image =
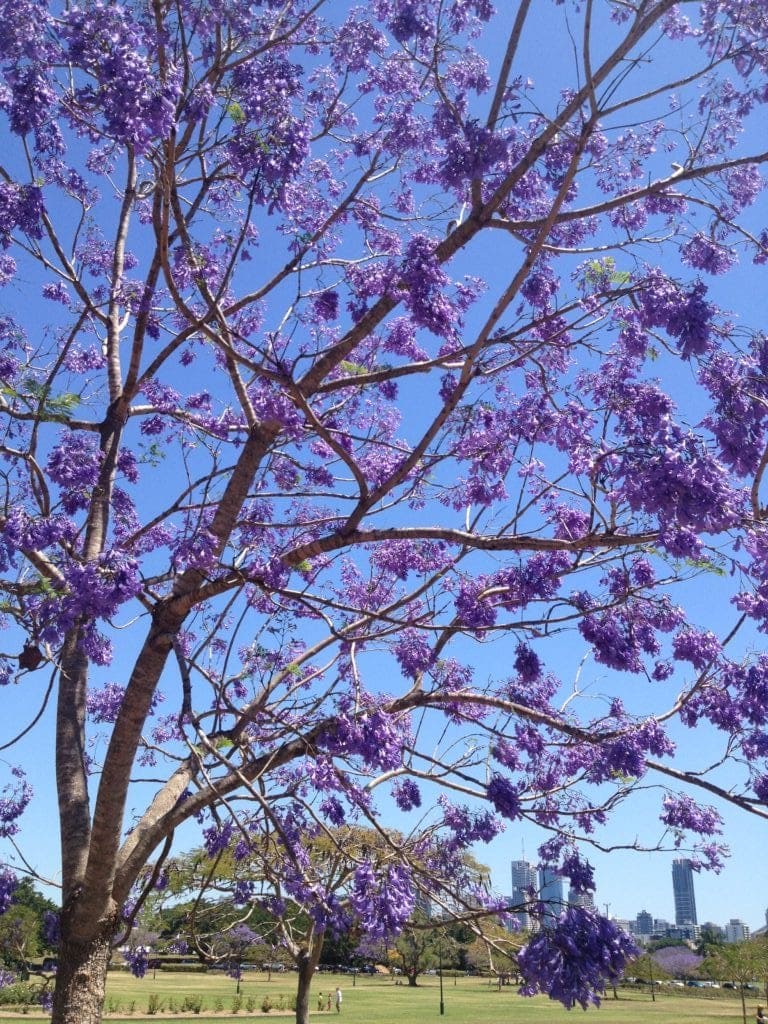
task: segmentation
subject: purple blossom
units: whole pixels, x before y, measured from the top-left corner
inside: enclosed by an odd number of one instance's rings
[[[703,806],[696,803],[692,798],[685,794],[667,794],[663,800],[663,811],[659,819],[675,832],[683,833],[689,831],[703,835],[722,834],[722,819],[716,809],[710,806]],[[676,845],[680,844],[682,836],[676,841]]]
[[[697,234],[682,249],[682,258],[683,262],[693,267],[714,275],[723,274],[730,270],[737,261],[736,252],[702,234]]]
[[[433,658],[433,653],[428,640],[422,633],[412,629],[406,629],[401,632],[393,648],[393,652],[400,666],[404,676],[414,678],[429,668]]]
[[[521,811],[520,794],[518,789],[506,778],[495,773],[491,778],[486,789],[487,796],[494,807],[502,816],[510,820],[514,820],[520,817]]]
[[[337,291],[333,290],[328,290],[316,297],[312,304],[313,313],[316,318],[325,321],[332,321],[336,319],[338,315],[339,303],[339,295]]]
[[[468,808],[455,805],[442,796],[439,800],[443,814],[443,823],[454,834],[449,844],[456,848],[464,848],[474,842],[489,842],[504,830],[504,824],[499,817],[489,812],[473,812]]]
[[[638,955],[638,950],[630,936],[613,922],[583,908],[572,906],[562,913],[551,928],[545,929],[532,939],[518,954],[518,962],[524,981],[520,994],[533,995],[542,992],[559,1001],[569,1010],[578,1003],[583,1009],[600,1003],[599,993],[604,991],[606,983],[615,982],[621,977],[628,961]]]
[[[123,953],[124,958],[128,964],[131,972],[136,978],[142,978],[146,975],[149,965],[149,952],[147,948],[143,946],[139,946],[125,951]]]
[[[58,912],[50,911],[45,911],[42,920],[42,935],[46,948],[53,949],[58,947],[60,940],[60,916]]]
[[[403,779],[396,781],[393,785],[392,789],[396,804],[402,811],[409,811],[421,806],[421,794],[418,786],[414,780],[410,779]]]
[[[416,325],[428,329],[438,336],[448,338],[453,336],[459,320],[455,307],[443,293],[449,279],[434,256],[435,241],[424,235],[415,235],[406,246],[405,257],[400,269],[400,277],[404,290],[404,301]]]
[[[19,821],[33,795],[33,791],[22,770],[14,767],[12,771],[16,781],[3,787],[0,797],[0,837],[8,838],[17,834],[20,828]]]
[[[710,632],[703,632],[689,628],[675,636],[673,643],[674,656],[677,660],[690,662],[698,672],[703,671],[717,662],[722,650],[720,643],[715,635]]]
[[[573,849],[564,855],[559,871],[560,875],[569,879],[570,891],[581,894],[593,893],[595,889],[594,872],[592,865],[581,857],[577,850]]]
[[[415,903],[415,892],[410,871],[404,865],[390,865],[377,871],[371,861],[366,861],[355,870],[350,897],[350,902],[361,928],[369,938],[385,939],[398,935],[412,913]]]
[[[540,678],[542,671],[542,667],[539,659],[537,655],[529,645],[521,641],[516,646],[516,655],[513,666],[519,677],[521,682],[526,683],[532,683]]]
[[[18,879],[14,872],[9,868],[0,864],[0,914],[4,914],[8,909],[12,902],[15,891],[19,884]]]
[[[204,845],[208,856],[212,858],[218,853],[226,850],[229,845],[232,838],[234,827],[231,821],[227,821],[220,825],[214,824],[203,831]]]
[[[470,182],[480,179],[506,160],[508,149],[506,141],[499,134],[471,119],[461,126],[461,131],[452,133],[446,142],[444,159],[440,169],[442,178],[448,186],[462,192]]]

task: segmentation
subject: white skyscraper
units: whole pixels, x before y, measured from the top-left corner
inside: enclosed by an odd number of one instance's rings
[[[511,871],[512,891],[511,900],[513,907],[526,908],[536,897],[537,887],[537,873],[535,867],[525,860],[511,862]],[[525,909],[512,910],[523,929],[530,930],[532,922],[529,912]]]

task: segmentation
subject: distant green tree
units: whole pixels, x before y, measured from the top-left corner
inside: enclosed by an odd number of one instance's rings
[[[745,986],[759,978],[764,980],[768,975],[768,945],[763,941],[748,940],[740,943],[729,943],[709,950],[701,969],[704,974],[720,982],[727,981],[736,984],[741,997],[743,1024],[747,1024]]]
[[[724,937],[721,931],[712,927],[703,927],[700,932],[699,938],[696,947],[696,951],[701,954],[705,954],[710,947],[718,947],[724,945]]]
[[[23,905],[12,905],[6,913],[0,916],[0,957],[4,966],[16,972],[25,980],[29,975],[29,959],[40,954],[40,923],[34,909]]]
[[[669,978],[670,974],[660,965],[654,956],[649,953],[645,953],[629,964],[629,971],[633,972],[636,978],[648,984],[652,1000],[655,1002],[655,987],[657,982],[663,979]]]
[[[428,970],[442,965],[444,967],[455,959],[457,952],[457,944],[444,927],[437,927],[423,911],[416,910],[395,943],[392,956],[392,963],[401,969],[410,987],[416,987],[418,976]]]

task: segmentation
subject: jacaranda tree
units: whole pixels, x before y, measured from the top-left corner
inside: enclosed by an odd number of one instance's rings
[[[481,905],[483,894],[447,892],[463,849],[523,817],[544,828],[540,857],[583,892],[594,884],[578,840],[595,840],[614,806],[637,786],[658,783],[666,846],[683,845],[697,862],[717,866],[719,817],[696,793],[766,817],[768,657],[749,653],[768,620],[765,468],[768,463],[768,340],[728,307],[728,279],[759,272],[768,259],[768,235],[760,219],[768,93],[768,7],[760,0],[519,0],[493,7],[484,0],[125,0],[0,0],[3,141],[0,171],[2,479],[0,531],[4,635],[1,679],[27,691],[25,729],[45,711],[44,672],[55,695],[62,894],[54,1022],[98,1022],[109,954],[144,898],[135,883],[162,884],[162,866],[180,826],[199,820],[209,853],[268,828],[280,845],[293,898],[303,895],[302,842],[346,824],[384,829],[388,802],[400,812],[387,857],[352,849],[351,905],[361,931],[395,932],[411,913],[416,887],[429,888],[442,908]],[[611,922],[574,906],[520,954],[527,989],[582,1003],[620,970],[630,946]],[[2,802],[3,835],[11,840],[30,793],[20,765]],[[324,928],[348,912],[315,889],[303,897]],[[699,621],[688,599],[704,586],[718,617]],[[674,747],[695,726],[707,731],[706,755]],[[13,874],[2,874],[3,905],[12,898]]]

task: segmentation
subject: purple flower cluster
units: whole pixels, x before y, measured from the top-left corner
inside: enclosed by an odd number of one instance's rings
[[[447,845],[456,849],[463,849],[475,842],[489,842],[504,831],[504,824],[500,817],[487,811],[472,812],[468,807],[453,804],[441,795],[439,801],[443,814],[443,823],[451,832],[452,836]]]
[[[355,870],[350,897],[350,903],[362,930],[371,939],[385,939],[398,935],[413,911],[416,895],[410,870],[404,866],[395,864],[376,869],[370,861],[366,861]]]
[[[400,767],[403,761],[403,749],[410,736],[410,724],[407,716],[396,717],[377,705],[370,697],[359,710],[354,709],[351,700],[345,698],[340,702],[334,727],[326,732],[322,740],[322,746],[330,754],[337,756],[359,758],[369,767],[390,770]]]
[[[13,897],[19,883],[17,877],[13,871],[4,865],[0,865],[0,915],[6,912],[13,901]]]
[[[616,923],[583,908],[571,907],[562,913],[553,926],[540,932],[519,952],[518,961],[524,982],[520,992],[525,995],[534,995],[541,992],[563,1003],[570,1010],[578,1003],[583,1009],[600,1003],[599,993],[604,991],[606,983],[616,982],[622,975],[627,962],[639,953],[634,942]]]
[[[60,31],[67,48],[66,60],[86,70],[93,83],[75,89],[70,102],[74,107],[74,120],[96,118],[101,120],[105,134],[119,143],[130,143],[140,152],[146,151],[155,139],[164,138],[175,121],[177,100],[180,94],[180,77],[173,68],[160,78],[151,58],[154,47],[151,30],[140,22],[136,13],[131,7],[102,3],[98,1],[86,8],[71,7],[63,19]]]
[[[149,952],[145,946],[138,946],[124,951],[123,956],[128,965],[131,972],[136,978],[143,978],[146,974],[149,967]]]
[[[425,328],[441,338],[452,338],[459,324],[459,317],[456,308],[443,292],[450,281],[433,254],[437,243],[425,235],[416,235],[409,241],[399,273],[405,304],[417,326]]]
[[[431,646],[426,636],[414,629],[405,629],[399,635],[392,649],[395,657],[404,675],[408,678],[414,678],[428,669],[433,660],[433,654]]]
[[[227,849],[231,841],[234,831],[234,827],[231,821],[227,821],[222,824],[214,824],[203,831],[204,843],[205,850],[209,857],[213,857],[216,854]]]
[[[7,249],[10,244],[13,232],[17,229],[29,237],[36,239],[42,237],[42,225],[41,220],[44,210],[42,191],[38,186],[0,182],[0,246]]]
[[[91,719],[96,723],[111,723],[115,722],[121,707],[125,692],[125,688],[119,684],[112,682],[97,690],[90,690],[86,699],[86,710]],[[154,712],[157,707],[164,699],[164,695],[159,691],[155,691],[150,706],[150,713]]]
[[[410,779],[402,779],[395,782],[392,788],[393,795],[396,803],[399,808],[404,811],[409,811],[421,806],[421,793],[418,786],[414,780]]]
[[[490,171],[494,170],[506,160],[508,152],[507,142],[499,134],[473,120],[468,120],[462,124],[460,130],[452,133],[445,142],[445,154],[440,169],[442,178],[448,187],[455,189],[463,195],[470,182],[481,179]]]
[[[594,870],[591,864],[583,859],[577,850],[574,848],[567,851],[563,857],[559,871],[561,876],[569,879],[569,887],[572,892],[583,894],[595,892]]]
[[[16,835],[20,829],[19,821],[33,795],[32,787],[27,781],[24,773],[20,768],[14,767],[12,771],[16,781],[5,786],[0,797],[0,837],[6,838]]]
[[[708,236],[697,234],[684,246],[681,253],[683,262],[693,267],[714,275],[724,274],[728,272],[738,260],[734,250],[718,243]]]
[[[521,810],[520,794],[519,789],[503,776],[494,773],[491,778],[486,788],[486,794],[489,800],[499,814],[510,820],[514,820],[520,816]]]
[[[43,938],[46,948],[54,949],[58,947],[61,935],[60,920],[60,916],[58,912],[52,911],[45,911],[43,915],[41,929]]]
[[[722,834],[722,819],[716,809],[710,806],[704,806],[697,804],[688,794],[667,794],[663,800],[663,811],[659,819],[677,834],[676,845],[680,845],[684,832],[692,832],[702,835]]]
[[[638,295],[643,325],[647,327],[663,327],[673,337],[678,339],[682,357],[687,359],[695,355],[701,355],[709,349],[712,330],[712,323],[717,309],[705,300],[707,289],[703,283],[698,282],[685,291],[677,286],[658,271],[653,271],[646,278]]]

